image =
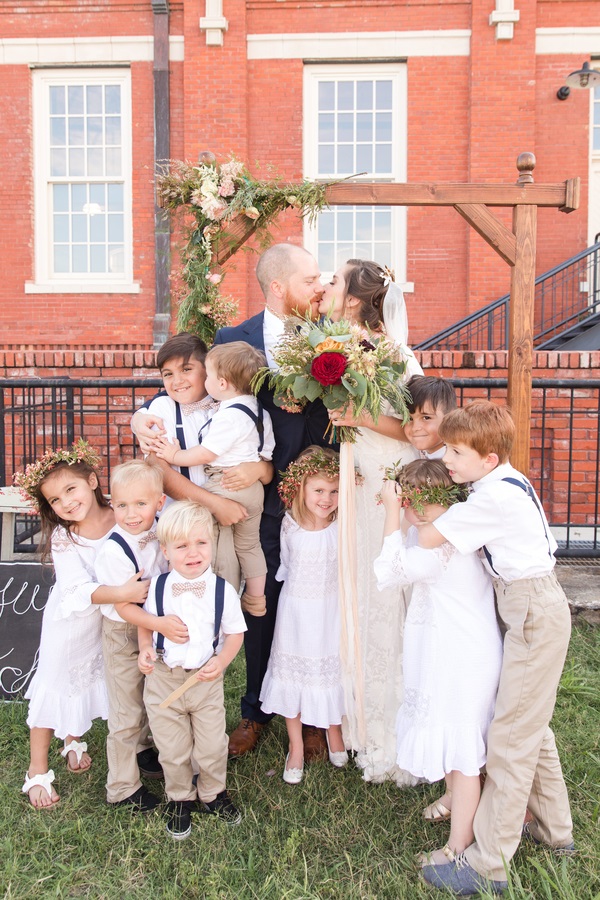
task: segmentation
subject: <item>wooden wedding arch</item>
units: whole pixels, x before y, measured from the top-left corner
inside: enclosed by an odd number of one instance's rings
[[[516,442],[511,458],[512,465],[526,474],[529,470],[535,273],[537,218],[537,207],[554,207],[568,214],[579,207],[580,179],[576,178],[553,184],[534,184],[535,155],[525,151],[519,155],[516,163],[519,174],[516,184],[422,183],[337,183],[326,188],[326,200],[331,205],[365,205],[432,206],[453,207],[466,220],[511,268],[509,315],[508,378],[508,400],[516,425]],[[490,211],[489,207],[507,207],[513,210],[511,231]]]

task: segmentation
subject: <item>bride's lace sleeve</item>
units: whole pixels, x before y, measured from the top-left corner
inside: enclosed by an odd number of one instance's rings
[[[397,531],[385,538],[381,553],[374,563],[374,568],[379,590],[400,585],[404,586],[419,582],[435,582],[441,575],[444,568],[443,558],[437,551],[427,550],[416,545],[412,546],[405,546],[401,532]]]
[[[94,551],[86,545],[77,543],[77,537],[72,541],[63,528],[57,528],[52,537],[52,556],[56,579],[55,588],[60,598],[55,615],[55,619],[63,619],[73,615],[89,614],[94,611],[91,599],[92,595],[99,585],[95,580],[93,565]]]

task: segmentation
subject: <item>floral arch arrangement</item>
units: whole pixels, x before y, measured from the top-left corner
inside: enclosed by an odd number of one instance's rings
[[[244,165],[233,157],[219,165],[211,152],[202,152],[197,165],[181,161],[168,161],[157,179],[157,201],[160,206],[172,211],[182,209],[194,218],[187,230],[187,241],[182,251],[182,275],[187,290],[178,307],[177,330],[195,332],[210,346],[218,329],[230,323],[237,313],[237,305],[232,298],[221,295],[220,287],[223,277],[222,266],[254,233],[264,247],[269,243],[268,228],[282,211],[292,207],[312,223],[326,205],[325,194],[326,184],[305,180],[299,183],[285,183],[254,178]]]

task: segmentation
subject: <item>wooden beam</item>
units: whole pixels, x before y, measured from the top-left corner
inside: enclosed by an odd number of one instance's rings
[[[567,211],[577,208],[574,204],[578,200],[572,186],[567,191],[567,182],[552,184],[485,184],[443,183],[385,183],[343,182],[327,186],[326,191],[326,200],[331,205],[390,205],[413,206],[450,206],[474,204],[509,207],[523,205],[563,208]]]
[[[530,456],[531,404],[534,313],[537,212],[536,206],[517,206],[513,213],[513,228],[517,250],[515,264],[511,271],[511,296],[509,307],[508,403],[515,421],[516,431],[515,445],[511,457],[511,463],[525,474],[529,474]]]
[[[455,209],[473,228],[510,266],[514,266],[516,257],[516,242],[514,234],[482,204],[456,204]]]

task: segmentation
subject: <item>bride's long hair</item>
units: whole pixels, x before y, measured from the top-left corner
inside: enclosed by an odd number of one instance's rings
[[[386,280],[386,274],[383,268],[373,261],[357,259],[351,259],[347,261],[345,301],[347,297],[351,296],[360,302],[356,315],[359,322],[375,332],[381,331],[383,327],[383,306],[388,287]]]

